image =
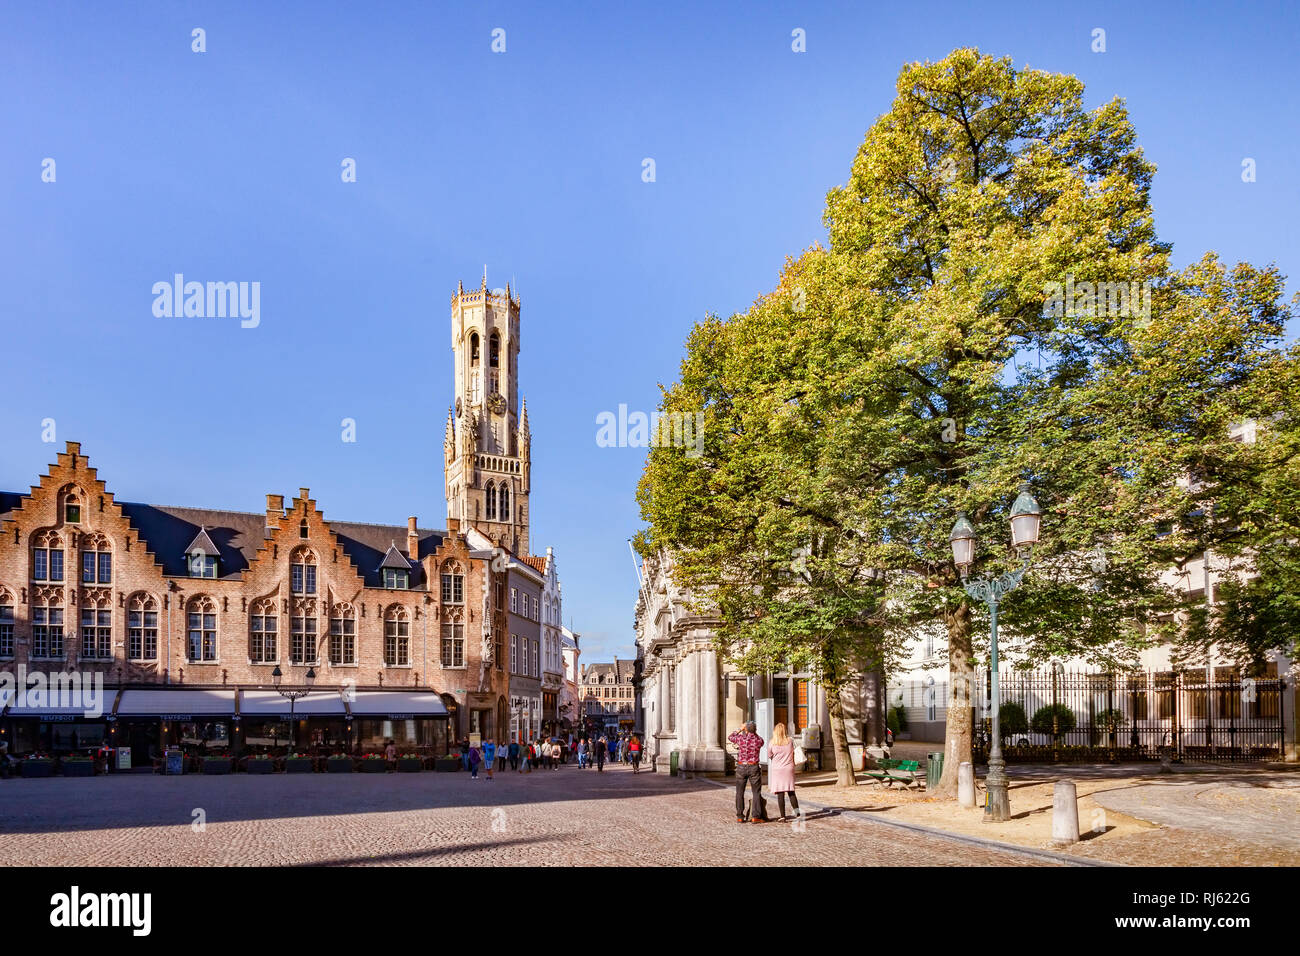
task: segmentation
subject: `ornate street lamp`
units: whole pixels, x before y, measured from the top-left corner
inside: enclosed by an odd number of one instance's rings
[[[1027,483],[1022,485],[1011,512],[1012,544],[1023,557],[1022,567],[992,579],[967,579],[974,562],[975,538],[973,527],[964,513],[959,515],[950,535],[954,562],[959,571],[967,594],[973,599],[981,601],[988,607],[990,619],[991,679],[991,746],[987,779],[988,801],[985,818],[986,822],[1003,822],[1010,818],[1007,779],[1001,745],[999,718],[999,688],[997,626],[998,605],[1002,597],[1019,585],[1032,560],[1032,549],[1039,539],[1042,512]]]
[[[316,676],[314,669],[310,667],[305,677],[306,684],[305,688],[295,689],[285,689],[281,685],[283,675],[280,668],[277,664],[272,673],[273,684],[276,690],[281,696],[289,700],[291,705],[291,718],[290,722],[291,734],[296,736],[296,727],[295,710],[296,700],[309,694]],[[290,748],[291,753],[294,746],[291,741]]]

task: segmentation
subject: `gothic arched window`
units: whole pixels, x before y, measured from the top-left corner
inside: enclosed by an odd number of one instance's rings
[[[217,661],[217,639],[216,606],[213,600],[203,594],[192,599],[188,605],[188,639],[187,643],[188,659],[191,662]]]
[[[478,334],[475,332],[470,335],[470,361],[471,367],[477,367],[480,362],[480,347]]]
[[[129,660],[158,660],[158,611],[159,603],[156,598],[143,592],[138,592],[132,595],[128,603],[128,644],[127,651]]]
[[[351,604],[345,603],[334,606],[330,624],[330,664],[356,664],[356,645],[355,612]]]
[[[407,610],[399,605],[394,605],[389,608],[385,618],[385,630],[384,661],[387,666],[408,666],[410,662],[409,655],[409,624]]]
[[[489,481],[485,487],[486,515],[486,519],[495,519],[497,514],[496,489],[494,483]]]
[[[291,572],[291,592],[297,594],[314,595],[317,590],[317,560],[314,552],[309,549],[300,547],[294,550],[291,556],[290,568]]]
[[[500,489],[500,520],[505,521],[510,520],[510,509],[509,486],[503,483]]]
[[[274,599],[263,599],[253,604],[250,620],[250,657],[253,663],[270,663],[278,660],[277,653],[278,613]]]
[[[500,348],[499,337],[497,333],[493,332],[490,337],[489,350],[489,364],[491,368],[499,368],[499,354]]]

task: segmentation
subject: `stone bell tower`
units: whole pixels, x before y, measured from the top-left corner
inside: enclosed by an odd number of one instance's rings
[[[531,441],[526,404],[520,401],[518,369],[520,305],[507,286],[504,294],[487,290],[486,269],[480,289],[467,292],[460,283],[450,302],[455,398],[448,417],[445,436],[445,469],[448,517],[471,524],[498,544],[521,556],[529,552],[528,498],[530,489]]]

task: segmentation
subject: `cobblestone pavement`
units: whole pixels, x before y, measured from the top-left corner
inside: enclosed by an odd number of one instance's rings
[[[0,842],[8,865],[144,865],[443,864],[571,866],[578,865],[1051,865],[1048,859],[879,827],[846,816],[811,814],[802,832],[782,824],[744,825],[735,824],[732,792],[704,781],[675,779],[614,764],[601,773],[569,767],[471,780],[467,773],[254,775],[165,777],[146,774],[0,781]],[[193,824],[201,815],[206,824],[200,831]]]

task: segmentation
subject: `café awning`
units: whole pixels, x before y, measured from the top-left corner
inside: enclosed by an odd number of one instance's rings
[[[426,717],[448,717],[448,710],[439,696],[431,692],[385,691],[355,691],[355,699],[349,700],[348,705],[351,715],[359,717],[374,717],[392,719],[406,719]]]
[[[130,689],[123,692],[116,713],[118,717],[157,717],[166,720],[189,720],[200,717],[233,717],[235,712],[235,689],[188,689],[144,690]]]
[[[290,701],[275,690],[243,690],[240,696],[240,717],[259,717],[288,719],[290,715]],[[294,715],[300,717],[344,717],[346,713],[340,691],[336,688],[313,691],[297,699],[293,706]]]

